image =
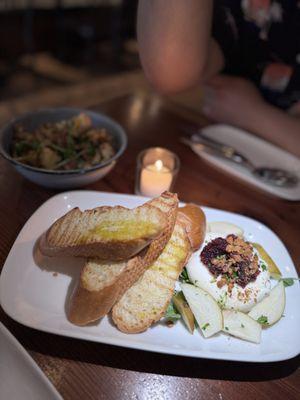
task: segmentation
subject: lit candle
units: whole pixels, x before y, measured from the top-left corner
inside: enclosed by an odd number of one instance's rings
[[[176,154],[167,149],[159,147],[154,147],[143,150],[137,157],[137,165],[135,187],[135,194],[153,197],[158,196],[163,192],[167,190],[172,190],[180,165],[180,161]]]
[[[173,177],[171,170],[163,164],[162,160],[156,160],[154,164],[150,164],[143,168],[141,172],[140,183],[140,193],[146,196],[152,197],[160,195],[164,191],[170,189]]]

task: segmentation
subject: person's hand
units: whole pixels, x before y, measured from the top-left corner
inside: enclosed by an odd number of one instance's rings
[[[202,108],[203,113],[209,118],[217,122],[225,123],[247,129],[251,129],[253,123],[259,124],[259,119],[262,114],[264,106],[266,103],[253,83],[245,79],[223,75],[217,75],[205,84]]]
[[[300,157],[299,141],[300,125],[300,120],[296,105],[293,110],[295,115],[290,115],[286,112],[264,101],[256,87],[250,82],[245,79],[223,75],[217,75],[209,81],[205,87],[203,102],[203,113],[209,118],[218,122],[229,124],[246,130],[252,132]]]

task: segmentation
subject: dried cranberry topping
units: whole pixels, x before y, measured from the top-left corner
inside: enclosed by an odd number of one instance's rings
[[[240,238],[234,235],[228,235],[226,239],[219,237],[209,242],[203,249],[200,255],[202,263],[207,266],[210,272],[217,277],[222,274],[222,278],[218,286],[221,287],[225,284],[228,284],[228,288],[232,289],[234,283],[237,283],[239,286],[244,287],[251,281],[255,281],[260,272],[259,270],[258,257],[254,254],[252,245]]]
[[[224,239],[220,237],[218,237],[207,244],[204,248],[201,253],[201,261],[206,265],[208,265],[210,260],[214,258],[219,257],[225,254],[226,254],[226,248],[228,243],[227,243],[226,239]]]

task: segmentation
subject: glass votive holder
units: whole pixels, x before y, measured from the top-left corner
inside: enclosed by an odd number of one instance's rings
[[[163,192],[167,190],[172,190],[180,165],[180,161],[177,155],[167,149],[158,147],[153,147],[140,152],[137,159],[137,164],[135,188],[135,194],[151,197],[159,196]]]

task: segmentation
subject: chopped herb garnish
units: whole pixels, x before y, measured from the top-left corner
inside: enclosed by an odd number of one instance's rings
[[[261,264],[261,267],[263,271],[266,271],[267,270],[267,266],[265,264]]]
[[[31,142],[30,143],[31,148],[35,150],[39,150],[41,147],[41,143],[37,140],[35,140]]]
[[[64,153],[65,152],[65,148],[55,144],[56,143],[52,143],[48,145],[50,147],[54,150],[56,150],[61,153]]]
[[[233,271],[232,275],[233,275],[234,278],[238,278],[238,272],[237,271]]]
[[[258,322],[262,325],[268,325],[268,317],[263,315],[262,315],[257,319],[257,323]]]
[[[206,330],[207,327],[211,325],[208,323],[207,323],[205,324],[201,327],[202,330]]]
[[[281,280],[283,283],[285,287],[291,286],[295,283],[293,282],[299,280],[298,278],[282,278]]]
[[[228,331],[230,329],[226,326],[225,325],[225,330]]]
[[[34,141],[22,141],[18,142],[14,145],[17,156],[22,156],[24,152],[31,150],[39,150],[41,146],[40,142],[36,140],[32,140]]]
[[[96,150],[94,146],[93,147],[92,143],[88,143],[88,147],[87,145],[88,149],[87,152],[88,156],[92,157],[95,156],[96,152]]]
[[[245,327],[244,324],[241,323],[241,327],[244,328]]]
[[[16,155],[19,156],[21,156],[24,151],[26,151],[29,147],[28,143],[25,141],[21,141],[17,143],[16,142],[15,147]]]
[[[165,313],[164,317],[169,321],[175,322],[181,318],[181,314],[177,312],[177,311],[174,307],[172,302],[170,302],[168,307]]]
[[[74,149],[75,145],[75,144],[72,134],[69,132],[68,131],[67,138],[67,146],[70,148]]]
[[[217,302],[221,309],[224,309],[226,304],[227,298],[227,292],[226,292],[222,295],[220,295],[219,300]]]

